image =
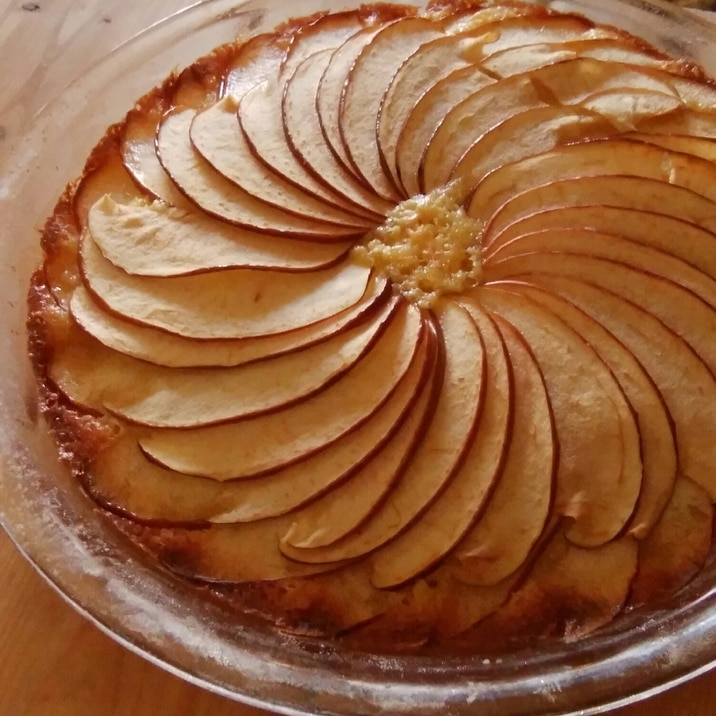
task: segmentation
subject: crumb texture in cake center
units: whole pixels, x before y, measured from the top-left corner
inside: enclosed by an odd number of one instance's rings
[[[441,295],[462,292],[480,283],[482,275],[482,256],[480,242],[482,222],[467,216],[461,202],[461,191],[457,183],[439,187],[427,194],[414,196],[400,203],[387,214],[385,222],[368,233],[364,242],[353,251],[359,261],[369,263],[380,273],[388,277],[399,292],[409,300],[423,308],[430,308]]]

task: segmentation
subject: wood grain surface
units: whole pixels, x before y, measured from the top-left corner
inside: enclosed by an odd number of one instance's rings
[[[0,716],[226,716],[258,716],[265,712],[235,703],[186,683],[125,650],[73,611],[25,562],[7,537],[0,530]],[[0,0],[0,153],[26,125],[32,115],[66,84],[68,71],[75,74],[140,29],[192,3],[182,0]],[[716,671],[646,701],[614,712],[618,716],[716,716]]]

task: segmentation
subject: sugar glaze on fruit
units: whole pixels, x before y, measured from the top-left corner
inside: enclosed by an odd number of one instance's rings
[[[379,274],[386,276],[402,295],[422,308],[431,308],[441,295],[462,292],[479,284],[482,274],[480,238],[482,226],[478,220],[468,217],[461,202],[459,182],[437,188],[426,195],[417,195],[400,203],[387,214],[385,222],[367,234],[365,244],[354,248],[353,253],[359,261],[366,262],[375,267]]]

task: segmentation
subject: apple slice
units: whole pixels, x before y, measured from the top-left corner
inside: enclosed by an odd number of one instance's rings
[[[716,229],[716,204],[694,192],[660,180],[636,176],[609,175],[579,178],[561,179],[526,190],[506,200],[493,214],[483,234],[483,249],[486,254],[494,250],[503,243],[519,235],[522,220],[539,231],[540,222],[547,219],[547,213],[568,211],[578,214],[588,212],[584,219],[578,219],[578,227],[590,226],[598,230],[601,225],[592,223],[600,212],[642,212],[668,221],[669,217],[711,229]],[[631,220],[627,226],[634,226]]]
[[[315,98],[315,108],[317,112],[323,138],[340,164],[369,189],[370,185],[355,171],[342,139],[340,127],[340,117],[343,93],[346,80],[351,69],[364,48],[368,46],[375,36],[385,27],[381,25],[366,28],[349,39],[334,52],[321,78]]]
[[[229,367],[284,354],[319,342],[365,319],[383,305],[389,294],[387,281],[378,279],[370,281],[364,295],[356,304],[324,320],[280,334],[232,340],[191,339],[126,321],[100,308],[81,285],[73,292],[69,308],[72,317],[83,330],[107,347],[120,353],[155,364],[178,368],[185,367]]]
[[[545,254],[538,252],[511,257],[490,266],[485,272],[487,280],[493,281],[531,273],[553,273],[583,280],[606,289],[645,309],[686,340],[714,374],[716,374],[716,346],[712,339],[716,334],[716,312],[710,299],[706,301],[693,291],[679,285],[663,275],[656,273],[658,269],[650,259],[646,247],[642,247],[645,262],[640,267],[631,267],[615,261],[587,255],[562,252]],[[678,266],[679,277],[688,274],[688,280],[698,285],[700,294],[711,296],[714,289],[714,280],[706,274],[685,264],[680,265],[678,258],[668,262],[669,256],[657,252],[661,265]]]
[[[95,300],[107,310],[130,321],[164,330],[187,338],[212,339],[246,338],[286,332],[318,322],[357,304],[364,294],[372,271],[347,260],[332,268],[309,272],[287,273],[249,269],[228,269],[188,276],[157,278],[131,276],[107,261],[92,240],[84,239],[81,244],[81,270],[87,288]]]
[[[116,266],[131,274],[149,276],[178,276],[231,267],[275,269],[289,271],[306,271],[329,267],[345,256],[351,244],[307,242],[254,233],[193,213],[157,202],[150,204],[139,202],[120,204],[106,194],[90,208],[87,222],[89,233],[106,258]]]
[[[693,70],[687,67],[678,72],[672,72],[650,68],[647,70],[652,76],[669,84],[689,109],[695,112],[702,111],[713,114],[713,109],[716,105],[716,88],[711,81],[706,81],[698,75],[694,76]]]
[[[647,373],[631,352],[599,323],[563,297],[530,285],[505,282],[506,287],[512,286],[526,296],[542,305],[557,316],[586,340],[597,352],[616,377],[634,411],[642,443],[643,480],[636,511],[629,524],[629,533],[640,539],[647,536],[660,517],[671,496],[677,476],[677,458],[675,438],[670,416],[663,398]]]
[[[674,97],[677,106],[681,98],[673,83],[675,76],[670,73],[657,70],[651,67],[603,61],[586,56],[580,56],[575,59],[549,65],[539,68],[527,73],[555,101],[562,104],[580,104],[598,94],[614,91],[628,95],[645,92],[660,94]],[[623,98],[629,104],[629,98]]]
[[[713,136],[704,137],[662,134],[642,133],[636,132],[628,134],[628,138],[656,145],[676,152],[694,155],[712,162],[716,162],[716,113],[714,113],[714,132]]]
[[[445,608],[437,620],[437,637],[444,636],[452,637],[456,646],[465,642],[461,637],[467,636],[468,642],[470,630],[503,607],[524,577],[523,570],[522,569],[493,585],[479,586],[462,583],[453,578],[448,579],[445,588],[446,593]],[[442,573],[438,570],[437,576]]]
[[[142,98],[128,114],[122,127],[120,152],[125,166],[137,185],[154,197],[174,206],[186,208],[192,205],[169,178],[158,160],[155,143],[157,129],[165,112],[174,106],[203,106],[218,98],[228,54],[224,51],[207,56],[195,66],[171,77],[161,87]],[[263,35],[247,42],[239,52],[239,58],[249,59],[257,54],[276,53]]]
[[[421,98],[439,81],[457,71],[470,66],[470,62],[465,56],[470,47],[478,43],[482,32],[444,36],[423,44],[398,68],[381,102],[378,115],[377,142],[383,169],[388,175],[394,186],[400,188],[400,182],[396,169],[396,153],[399,137],[411,113]]]
[[[531,11],[522,16],[500,20],[493,24],[484,24],[481,29],[486,33],[486,40],[481,48],[481,56],[474,59],[485,62],[498,53],[509,51],[521,52],[524,48],[537,43],[567,43],[578,40],[624,37],[619,31],[606,27],[595,27],[591,21],[577,15],[555,15],[543,14],[535,16]],[[544,10],[540,8],[536,11],[541,14]]]
[[[355,483],[365,471],[364,465],[373,464],[372,456],[383,449],[393,450],[393,444],[411,420],[412,408],[419,393],[415,387],[423,375],[431,371],[435,346],[423,342],[415,360],[394,392],[372,417],[354,430],[313,455],[256,479],[219,482],[182,474],[163,468],[148,461],[138,448],[137,440],[143,435],[141,429],[127,428],[122,440],[115,441],[98,456],[87,479],[87,487],[95,499],[110,507],[121,505],[121,513],[143,522],[194,524],[209,521],[220,523],[255,521],[294,511],[305,503],[323,494],[322,501],[345,485]]]
[[[342,210],[336,206],[333,200],[329,201],[313,196],[272,170],[253,153],[236,116],[237,103],[229,96],[195,115],[190,128],[190,138],[194,147],[211,165],[217,172],[252,196],[277,208],[320,222],[326,221],[364,229],[371,227],[373,222]]]
[[[664,117],[657,117],[652,120],[643,123],[640,127],[640,132],[650,135],[656,135],[669,138],[671,136],[698,139],[712,139],[716,137],[716,113],[710,108],[693,109],[683,105],[678,111]],[[705,146],[705,143],[697,142],[693,146]]]
[[[479,517],[495,484],[502,479],[505,455],[512,436],[512,422],[514,401],[512,372],[503,340],[492,319],[473,302],[465,302],[463,306],[474,321],[480,333],[486,359],[485,391],[477,429],[458,468],[438,497],[433,500],[421,515],[420,520],[411,525],[393,540],[374,553],[372,583],[378,588],[389,588],[401,585],[426,572],[448,554]]]
[[[346,636],[346,642],[350,647],[365,651],[373,650],[376,640],[388,639],[393,651],[412,653],[418,646],[431,644],[438,640],[451,638],[451,646],[459,649],[462,643],[459,635],[500,608],[508,599],[515,586],[515,580],[509,579],[494,587],[478,588],[461,584],[452,579],[444,570],[438,569],[425,578],[416,580],[402,589],[394,591],[383,590],[377,593],[384,599],[386,595],[393,598],[384,611],[371,620],[350,631]]]
[[[673,495],[661,519],[652,532],[639,546],[639,567],[631,589],[631,602],[635,604],[650,603],[671,596],[683,587],[700,571],[709,555],[712,543],[713,505],[711,496],[700,486],[686,477],[681,477],[676,483]]]
[[[272,519],[243,524],[217,525],[201,529],[161,528],[143,527],[142,542],[165,565],[173,572],[188,578],[213,583],[229,582],[234,584],[272,581],[313,575],[337,569],[342,565],[302,565],[286,559],[277,548],[279,536],[285,531],[289,517],[285,516]]]
[[[716,277],[716,255],[713,243],[713,233],[685,220],[661,213],[622,206],[586,205],[549,209],[537,212],[515,221],[491,238],[488,249],[483,250],[483,260],[489,262],[492,258],[501,255],[505,246],[521,236],[550,231],[560,232],[574,229],[621,236],[626,239],[670,254],[701,269],[712,277]],[[712,205],[713,218],[716,218],[716,205]],[[679,241],[672,240],[675,235],[679,236]],[[667,207],[655,205],[661,210]]]
[[[355,429],[372,415],[389,397],[411,364],[422,334],[422,321],[417,309],[403,305],[371,351],[338,381],[319,393],[285,409],[247,420],[220,425],[179,431],[156,431],[139,441],[143,450],[154,462],[179,472],[199,475],[220,481],[262,474],[305,458]]]
[[[190,109],[175,112],[166,116],[159,128],[157,136],[157,151],[162,165],[173,181],[188,198],[206,212],[220,219],[252,229],[290,236],[299,236],[330,241],[356,235],[360,230],[354,227],[338,225],[323,221],[317,222],[271,206],[255,198],[217,172],[194,149],[190,141],[189,131],[196,112]]]
[[[685,341],[647,311],[604,288],[563,276],[531,273],[528,280],[565,297],[599,322],[632,352],[652,379],[664,400],[671,416],[676,437],[680,471],[703,487],[716,499],[716,481],[710,456],[712,451],[712,436],[716,430],[716,381],[702,360]]]
[[[581,57],[586,57],[601,61],[660,68],[670,67],[675,63],[656,54],[647,54],[643,49],[622,38],[606,38],[602,36],[585,39],[576,39],[557,42],[542,41],[532,44],[509,48],[489,54],[480,64],[487,70],[501,76],[509,76],[559,62],[567,61]]]
[[[480,7],[466,5],[457,10],[446,5],[432,7],[429,14],[444,22],[445,32],[449,34],[477,31],[484,27],[490,32],[489,38],[494,39],[492,32],[496,23],[509,21],[510,19],[533,16],[535,12],[535,7],[522,4],[510,6],[496,6],[484,5]],[[543,19],[544,15],[540,8],[536,12],[538,18]]]
[[[357,528],[371,516],[395,484],[423,436],[429,422],[438,392],[441,367],[437,365],[436,356],[432,356],[432,361],[426,361],[423,373],[417,382],[417,397],[409,414],[404,417],[391,440],[386,446],[347,480],[295,514],[295,519],[286,535],[282,538],[281,549],[287,556],[292,557],[292,546],[301,550],[322,547],[333,544]],[[407,374],[404,382],[411,379]]]
[[[329,145],[324,141],[316,106],[316,99],[320,82],[333,53],[330,49],[310,56],[300,64],[285,85],[282,101],[282,118],[286,141],[296,158],[315,179],[326,184],[366,215],[379,221],[394,204],[380,197],[362,183],[337,160]]]
[[[515,47],[510,47],[490,53],[480,63],[481,67],[495,76],[502,78],[523,74],[555,63],[573,60],[584,55],[566,47],[563,43],[536,43]],[[595,39],[589,42],[597,42]]]
[[[383,168],[378,144],[377,125],[382,101],[398,68],[423,44],[442,36],[439,24],[430,19],[418,17],[407,17],[384,26],[361,51],[347,74],[340,102],[339,130],[348,158],[359,175],[363,177],[376,193],[390,201],[398,202],[402,198]]]
[[[413,109],[400,132],[395,151],[395,168],[391,171],[399,180],[406,196],[418,195],[422,190],[420,180],[420,168],[425,148],[439,127],[450,107],[456,106],[482,88],[494,83],[494,79],[485,74],[479,67],[470,66],[451,73],[424,94]],[[390,167],[391,158],[387,158]]]
[[[609,120],[601,115],[586,109],[555,106],[527,110],[501,122],[478,138],[450,170],[448,181],[459,179],[466,186],[474,186],[489,172],[502,165],[552,150],[561,145],[614,135],[615,129]],[[448,171],[448,167],[442,164],[441,172]]]
[[[511,438],[503,469],[484,512],[458,545],[450,562],[450,571],[462,583],[479,586],[497,585],[518,571],[525,563],[545,528],[551,504],[558,460],[558,444],[554,421],[544,380],[538,365],[524,340],[510,324],[496,316],[495,320],[508,350],[514,382],[514,405]]]
[[[676,112],[682,107],[681,100],[672,94],[650,90],[630,87],[626,89],[622,88],[613,88],[592,94],[579,105],[586,110],[590,110],[598,113],[610,121],[613,126],[621,132],[627,132],[640,128],[650,122]]]
[[[290,44],[280,68],[283,78],[290,77],[301,63],[310,56],[327,50],[334,51],[354,35],[366,27],[381,22],[387,22],[405,13],[406,9],[395,6],[390,8],[376,8],[375,14],[368,11],[349,11],[331,12],[316,16],[312,21],[299,27],[296,36]]]
[[[603,61],[586,56],[579,56],[574,59],[548,65],[527,72],[526,76],[530,77],[541,87],[545,97],[550,97],[551,103],[570,104],[579,104],[597,94],[609,91],[617,91],[625,94],[647,92],[652,92],[672,96],[678,101],[682,99],[674,85],[675,75],[645,66]]]
[[[522,294],[491,286],[483,286],[474,291],[475,299],[488,309],[511,323],[522,335],[530,346],[543,374],[553,412],[560,445],[555,507],[557,514],[572,517],[574,521],[567,531],[568,539],[585,548],[604,545],[619,534],[632,516],[642,484],[641,444],[635,418],[621,388],[599,355],[584,339],[553,314]],[[579,401],[574,400],[575,395],[581,396]]]
[[[456,304],[445,302],[438,313],[445,351],[445,371],[441,389],[431,420],[409,463],[391,492],[390,497],[373,512],[370,519],[335,544],[312,549],[291,548],[291,558],[308,562],[331,562],[358,557],[374,551],[399,534],[421,515],[446,487],[461,464],[474,436],[482,404],[486,365],[480,334],[476,325],[467,312]]]
[[[100,158],[95,167],[83,176],[71,199],[72,207],[76,224],[82,232],[87,223],[89,214],[93,206],[105,196],[109,195],[113,199],[122,203],[129,203],[135,200],[141,200],[143,197],[127,171],[122,161],[115,153],[110,150]]]
[[[248,39],[240,46],[238,54],[231,62],[229,67],[223,74],[221,92],[221,96],[232,96],[237,100],[268,77],[276,73],[285,61],[291,47],[295,42],[295,38],[300,29],[294,26],[277,41],[276,35],[272,33],[264,33]],[[195,108],[202,106],[194,104]]]
[[[469,204],[468,213],[475,218],[482,217],[488,220],[508,199],[537,186],[544,186],[563,179],[576,178],[631,175],[665,182],[688,189],[712,201],[716,201],[716,167],[712,163],[694,156],[670,151],[651,145],[618,138],[610,138],[560,147],[552,151],[497,168],[478,184]]]
[[[581,64],[586,70],[580,70],[570,86],[567,77],[575,72],[579,65],[575,64],[565,77],[560,65],[550,65],[536,71],[540,77],[562,76],[568,83],[561,88],[574,98],[575,89],[578,95],[584,90],[588,90],[583,98],[597,90],[592,83],[603,81],[598,77],[605,72],[615,72],[615,79],[598,88],[604,90],[625,87],[635,90],[651,90],[673,95],[692,111],[707,110],[716,104],[716,90],[710,84],[694,78],[692,72],[674,62],[664,62],[662,66],[626,64],[611,61],[607,62],[581,56],[573,62]],[[561,91],[555,93],[560,101],[564,101]],[[654,57],[648,52],[644,52],[645,57]],[[572,63],[566,62],[565,67]],[[586,89],[592,85],[592,90]]]
[[[144,111],[136,109],[128,114],[124,126],[121,147],[122,160],[127,170],[138,185],[156,199],[159,199],[169,205],[186,209],[193,206],[173,183],[160,163],[156,153],[155,141],[157,128],[161,120],[161,113],[157,110]]]
[[[297,636],[304,641],[307,636],[314,639],[335,639],[345,644],[347,635],[373,623],[400,601],[400,594],[371,590],[366,576],[367,566],[361,562],[346,568],[328,570],[315,575],[308,580],[295,578],[280,581],[269,593],[271,602],[278,614],[290,615],[289,619],[282,620],[281,631],[285,634]],[[261,598],[269,591],[264,588],[259,594],[258,605],[261,610]],[[341,595],[351,595],[348,600]],[[275,617],[270,622],[275,625]]]
[[[702,271],[693,264],[688,263],[658,247],[649,246],[650,235],[642,244],[618,235],[604,233],[589,229],[568,228],[564,229],[550,229],[522,235],[508,242],[484,259],[484,265],[487,276],[493,276],[493,267],[500,272],[499,265],[505,261],[518,260],[517,257],[535,253],[567,255],[572,256],[586,256],[612,261],[655,276],[668,277],[670,281],[679,284],[712,306],[716,306],[716,282],[713,277]],[[716,245],[712,234],[711,241],[704,248],[704,253],[716,259]],[[661,239],[654,239],[655,243],[666,244],[673,243],[673,235],[662,235]],[[521,264],[528,262],[526,257]]]
[[[623,609],[627,601],[630,586],[637,568],[637,543],[632,537],[625,537],[612,541],[598,549],[585,549],[572,544],[561,531],[548,543],[525,582],[513,593],[507,604],[485,620],[471,634],[471,638],[490,643],[505,643],[506,638],[524,643],[526,637],[560,637],[568,641],[575,640],[611,622]]]
[[[75,403],[90,408],[102,408],[133,423],[160,428],[198,427],[257,415],[288,407],[323,389],[339,378],[365,356],[390,320],[395,308],[395,300],[365,322],[336,334],[322,342],[281,356],[221,370],[215,368],[175,369],[143,362],[109,350],[75,328],[70,350],[57,350],[49,372],[52,381]],[[285,381],[285,375],[293,375],[292,381]]]
[[[173,206],[186,208],[192,205],[169,178],[158,160],[155,143],[157,130],[165,113],[172,107],[200,107],[215,101],[225,87],[226,63],[234,52],[225,47],[201,60],[194,66],[172,76],[161,86],[143,97],[127,115],[121,127],[120,154],[127,169],[138,186],[145,192]],[[275,49],[267,34],[248,40],[240,49],[233,61],[238,64],[260,58],[262,65],[276,64],[283,53]]]
[[[74,320],[84,331],[109,348],[123,354],[158,365],[178,368],[187,367],[229,367],[284,354],[319,342],[365,319],[380,307],[387,300],[389,292],[387,281],[372,278],[363,296],[356,304],[324,320],[283,333],[258,337],[220,340],[187,338],[124,320],[98,306],[83,286],[78,286],[71,297],[69,309]]]

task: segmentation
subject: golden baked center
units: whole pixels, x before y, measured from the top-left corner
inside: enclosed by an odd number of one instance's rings
[[[98,143],[79,178],[68,186],[43,230],[44,261],[33,278],[29,302],[30,352],[38,377],[41,404],[64,458],[91,500],[156,566],[196,585],[197,599],[216,599],[228,609],[251,613],[276,628],[378,651],[467,649],[484,653],[545,639],[578,639],[635,606],[660,604],[700,572],[711,551],[716,478],[716,84],[697,67],[666,56],[620,30],[530,4],[456,1],[416,8],[380,4],[293,20],[274,31],[219,48],[144,97]]]

